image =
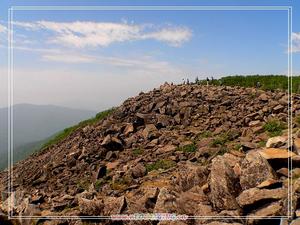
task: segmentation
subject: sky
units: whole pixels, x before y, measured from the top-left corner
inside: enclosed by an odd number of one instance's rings
[[[107,11],[65,10],[14,10],[12,23],[13,29],[13,103],[48,104],[100,111],[110,107],[120,105],[126,98],[137,95],[141,91],[148,91],[165,82],[181,83],[183,79],[195,80],[196,76],[202,79],[212,76],[216,78],[223,76],[239,74],[288,74],[288,12],[279,10],[267,11],[251,10],[247,11],[217,10],[204,11],[172,10],[111,10]],[[147,6],[156,5],[245,6],[253,5],[262,6],[293,6],[293,15],[292,21],[293,57],[293,75],[300,75],[300,3],[292,0],[258,0],[244,1],[222,0],[208,1],[204,0],[192,1],[88,1],[75,0],[71,1],[32,1],[5,1],[0,2],[0,107],[7,106],[8,87],[7,60],[7,34],[8,8],[15,6],[101,6],[140,5]]]

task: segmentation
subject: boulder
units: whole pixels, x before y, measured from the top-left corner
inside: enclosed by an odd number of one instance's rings
[[[129,134],[134,132],[134,127],[132,123],[128,123],[125,128],[123,133],[124,133],[125,136],[129,135]]]
[[[243,190],[255,187],[265,181],[269,179],[276,179],[276,175],[274,171],[266,159],[261,156],[257,151],[250,151],[252,152],[247,153],[245,158],[244,159],[241,164],[241,169],[240,184]]]
[[[80,213],[83,215],[90,216],[98,216],[103,215],[104,204],[102,199],[95,199],[91,200],[83,198],[79,198],[78,201]]]
[[[154,209],[153,213],[175,213],[177,208],[176,199],[178,197],[178,193],[175,192],[170,190],[166,187],[164,187],[160,189],[157,199]]]
[[[192,190],[185,192],[181,193],[179,197],[176,201],[179,209],[178,213],[181,214],[191,215],[204,216],[214,215],[212,207],[207,203],[207,197],[199,187],[193,191]]]
[[[102,143],[100,144],[104,147],[109,150],[119,150],[123,148],[123,144],[121,140],[116,137],[109,135],[107,135],[104,139]]]
[[[172,117],[165,115],[158,114],[156,115],[157,119],[157,126],[160,127],[166,127],[171,125],[173,120]]]
[[[274,148],[287,147],[288,137],[286,136],[277,136],[275,137],[269,138],[266,144],[266,147],[269,148]]]
[[[292,152],[287,150],[288,149],[271,148],[265,148],[263,149],[258,151],[260,155],[266,159],[287,159],[291,157],[296,156],[296,154]]]
[[[183,166],[179,168],[178,173],[175,174],[174,183],[176,185],[177,185],[180,191],[186,191],[197,185],[197,186],[200,185],[201,186],[206,183],[207,178],[209,172],[207,168],[203,166],[200,166],[196,164],[190,162],[186,162]]]
[[[282,206],[280,202],[274,202],[262,208],[261,208],[250,214],[247,216],[260,217],[277,216],[279,216],[280,212],[282,208]]]
[[[211,191],[210,196],[211,201],[214,207],[220,210],[229,210],[238,209],[239,207],[237,203],[235,198],[238,194],[240,190],[238,179],[235,174],[232,168],[226,162],[222,156],[218,156],[212,160],[211,170],[209,182],[209,186]]]
[[[245,207],[251,205],[252,205],[260,201],[265,201],[267,200],[272,201],[282,199],[286,197],[287,197],[288,191],[287,193],[287,189],[282,188],[272,189],[265,189],[251,188],[244,191],[237,197],[237,201],[238,203],[241,207]]]
[[[116,214],[121,214],[124,209],[125,209],[126,205],[126,200],[124,196],[120,196],[122,197],[108,197],[104,199],[104,203],[103,214],[104,216],[108,216]]]
[[[153,124],[147,124],[142,133],[145,140],[150,139],[148,140],[152,140],[158,137],[158,131],[155,125]]]
[[[293,143],[293,147],[295,151],[299,156],[300,154],[300,138],[295,138]]]

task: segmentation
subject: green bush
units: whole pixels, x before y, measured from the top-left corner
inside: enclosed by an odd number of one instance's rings
[[[274,137],[274,136],[278,136],[282,135],[282,132],[285,127],[283,123],[280,121],[276,119],[272,119],[272,120],[267,121],[263,126],[264,131],[268,132],[269,136]]]
[[[258,144],[259,147],[265,147],[266,145],[266,141],[259,141]]]
[[[195,143],[194,143],[180,147],[176,147],[178,148],[176,150],[178,151],[182,151],[186,153],[195,152],[197,151],[197,147]]]
[[[231,137],[233,137],[231,132],[225,132],[227,133],[223,133],[218,136],[218,137],[213,139],[211,143],[209,145],[210,147],[214,147],[223,146],[230,140],[233,138]]]
[[[144,150],[140,148],[136,148],[132,150],[132,154],[135,156],[139,156],[139,155],[143,154]]]
[[[207,138],[212,136],[212,132],[208,130],[203,132],[199,135],[202,136],[200,137]]]
[[[161,169],[165,170],[173,167],[177,164],[174,161],[161,159],[159,160],[154,163],[153,163],[146,165],[146,169],[148,173],[149,172],[155,170]]]

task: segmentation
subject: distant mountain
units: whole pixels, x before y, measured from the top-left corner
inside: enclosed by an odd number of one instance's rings
[[[20,104],[13,106],[13,132],[14,154],[14,158],[18,160],[22,159],[38,147],[48,138],[59,131],[67,127],[75,124],[84,119],[90,118],[96,114],[96,112],[87,110],[75,109],[65,107],[50,105]],[[8,108],[0,108],[0,169],[7,167],[7,151],[8,135],[7,131],[8,127]]]

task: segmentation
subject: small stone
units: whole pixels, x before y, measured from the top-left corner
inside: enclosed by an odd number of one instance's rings
[[[261,121],[259,120],[254,120],[256,121],[251,121],[249,124],[250,127],[254,127],[260,125]]]
[[[129,134],[134,132],[134,128],[133,124],[129,123],[130,124],[127,124],[124,130],[124,135],[127,136]]]
[[[146,140],[149,139],[151,140],[157,138],[158,136],[157,130],[158,131],[154,124],[147,124],[145,128],[142,133],[145,140],[146,138]]]
[[[104,147],[110,150],[119,150],[123,148],[123,146],[122,141],[115,137],[110,136],[112,135],[107,135],[104,139],[102,143],[100,144]]]
[[[264,101],[268,101],[269,97],[269,96],[264,93],[262,93],[258,98],[258,100]]]
[[[116,168],[119,164],[119,161],[113,161],[115,162],[110,162],[106,164],[107,171],[108,170],[112,170]]]
[[[170,152],[174,152],[176,150],[176,146],[172,145],[166,145],[166,146],[159,148],[158,148],[156,152],[159,154],[162,154]]]
[[[257,147],[255,143],[249,142],[242,142],[241,145],[243,150],[246,151],[253,149],[256,149]]]
[[[139,163],[131,169],[132,174],[133,178],[137,178],[142,177],[146,174],[146,169],[142,163]]]

